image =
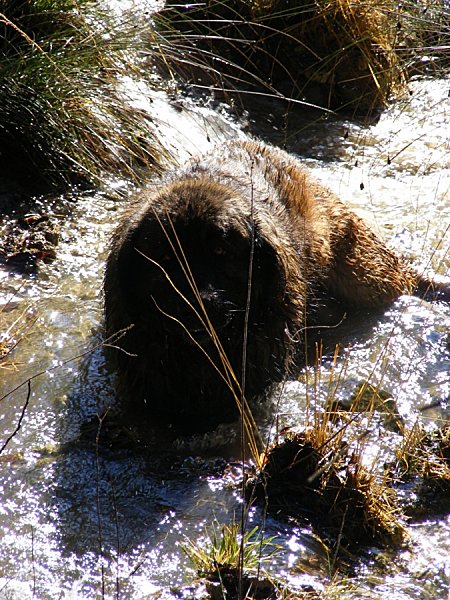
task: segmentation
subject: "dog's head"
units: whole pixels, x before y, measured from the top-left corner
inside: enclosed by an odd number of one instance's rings
[[[208,179],[184,179],[149,192],[123,218],[116,232],[107,264],[105,279],[106,330],[109,336],[132,325],[118,343],[119,388],[132,402],[147,401],[154,413],[190,429],[207,428],[235,418],[237,409],[231,387],[238,393],[244,382],[246,399],[257,397],[285,375],[291,339],[287,332],[295,330],[302,315],[297,305],[302,301],[302,281],[297,278],[297,249],[278,225],[269,204],[252,203],[246,195]]]
[[[247,308],[252,323],[263,322],[274,305],[283,296],[284,276],[279,267],[276,251],[264,236],[260,222],[261,216],[256,216],[247,202],[224,186],[207,180],[186,180],[166,186],[151,197],[131,219],[116,254],[116,278],[130,321],[171,331],[188,332],[200,340],[211,326],[218,332],[229,329],[242,329]]]

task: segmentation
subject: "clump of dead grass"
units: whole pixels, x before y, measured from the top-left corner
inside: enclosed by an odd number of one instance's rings
[[[322,428],[310,428],[299,432],[291,430],[284,432],[266,452],[263,467],[249,483],[248,494],[267,503],[268,509],[291,518],[310,522],[329,545],[334,556],[354,553],[359,546],[386,545],[398,546],[405,538],[405,532],[396,503],[395,494],[385,478],[363,466],[361,456],[345,442],[342,428],[337,434]]]
[[[410,74],[429,75],[447,74],[450,64],[450,6],[447,0],[406,0],[389,11],[390,19],[395,22],[396,32],[396,42],[395,46],[396,52]]]
[[[227,3],[216,0],[204,5],[192,5],[181,8],[178,2],[159,15],[160,29],[170,45],[189,52],[183,60],[171,62],[174,69],[192,77],[191,81],[200,85],[214,84],[218,88],[238,86],[241,91],[245,88],[250,94],[259,90],[295,99],[309,101],[327,108],[349,110],[353,112],[366,113],[385,106],[389,97],[403,89],[406,81],[403,66],[395,51],[396,30],[391,14],[395,4],[390,0],[366,3],[347,0],[321,0],[299,3],[288,0],[237,0]]]
[[[414,518],[421,518],[429,514],[447,514],[450,510],[450,427],[447,423],[443,427],[427,433],[420,424],[416,424],[406,432],[403,441],[396,450],[396,462],[390,466],[396,480],[397,486],[400,490],[403,482],[415,493],[409,493],[404,496],[405,511]]]
[[[295,60],[306,76],[308,84],[314,83],[322,86],[327,92],[327,107],[348,109],[365,112],[384,107],[392,94],[400,92],[405,85],[405,72],[394,50],[395,31],[392,26],[390,15],[393,4],[388,0],[381,2],[354,2],[350,0],[325,0],[309,4],[309,9],[296,16],[292,2],[284,24],[283,32],[296,41]],[[271,10],[276,11],[286,3],[279,0],[273,0]],[[295,74],[295,65],[291,62],[290,71]]]
[[[310,370],[305,371],[308,387],[306,425],[300,428],[287,427],[278,433],[273,443],[268,446],[260,462],[262,466],[251,475],[246,488],[247,500],[263,503],[271,513],[302,523],[309,523],[329,548],[333,570],[340,560],[351,559],[360,548],[379,547],[400,547],[407,539],[403,516],[393,484],[393,473],[381,469],[376,458],[367,466],[367,446],[371,444],[371,430],[378,427],[379,412],[387,411],[388,421],[398,414],[390,396],[368,380],[357,385],[345,406],[338,398],[347,366],[346,359],[338,369],[339,348],[337,346],[327,376],[322,369],[321,347],[316,347],[317,362],[310,382]]]
[[[423,478],[445,478],[450,477],[449,463],[450,449],[450,426],[445,426],[441,429],[437,429],[432,432],[427,432],[417,423],[405,433],[403,443],[398,447],[396,452],[397,458],[396,468],[400,477],[405,477],[417,475]]]

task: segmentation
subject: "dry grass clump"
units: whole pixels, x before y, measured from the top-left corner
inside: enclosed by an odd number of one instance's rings
[[[385,428],[396,433],[402,433],[404,428],[404,423],[392,394],[373,385],[368,381],[360,381],[356,386],[349,398],[332,402],[329,407],[330,411],[345,411],[351,416],[356,413],[367,413],[370,415],[377,413],[381,416]]]
[[[447,425],[430,433],[425,432],[419,424],[417,424],[405,433],[403,444],[396,450],[397,462],[396,466],[399,476],[404,477],[418,475],[423,478],[428,478],[432,477],[445,478],[450,476],[450,426]]]
[[[405,533],[395,501],[395,493],[388,485],[386,479],[370,471],[362,465],[361,456],[344,441],[342,428],[334,434],[324,428],[312,428],[301,432],[287,431],[267,450],[262,470],[249,482],[248,495],[266,502],[269,510],[302,521],[309,521],[331,547],[335,556],[355,552],[359,546],[383,545],[398,546],[404,539]]]
[[[206,86],[212,82],[218,87],[235,87],[251,93],[259,89],[279,95],[315,103],[326,108],[349,110],[353,112],[364,113],[384,107],[390,95],[402,89],[405,83],[405,73],[395,51],[396,23],[391,17],[396,5],[390,0],[375,2],[354,2],[350,0],[318,0],[299,3],[292,0],[235,0],[226,3],[214,0],[206,4],[180,7],[179,3],[169,3],[169,9],[160,13],[159,22],[163,35],[171,46],[190,52],[173,67],[190,74],[195,83]]]
[[[297,23],[293,22],[294,15],[285,31],[298,40],[295,59],[307,76],[308,82],[321,85],[328,94],[327,108],[351,108],[360,113],[384,107],[390,95],[401,90],[405,82],[404,73],[393,46],[395,36],[389,14],[393,6],[390,0],[379,2],[355,2],[351,0],[322,0],[314,3],[314,9]],[[281,0],[274,0],[274,8],[284,4]],[[292,64],[292,73],[296,65]]]
[[[404,500],[406,512],[415,518],[420,518],[429,514],[445,514],[450,512],[450,428],[448,424],[431,432],[426,432],[418,423],[405,433],[403,442],[396,450],[397,461],[391,467],[400,489],[402,481],[409,487],[413,484],[414,494],[408,493]]]
[[[399,4],[391,0],[310,0],[299,2],[292,0],[211,0],[206,3],[181,4],[172,0],[156,19],[163,38],[157,45],[163,57],[164,68],[177,73],[198,88],[212,87],[229,92],[239,91],[244,99],[246,94],[263,93],[310,103],[333,110],[342,110],[363,115],[384,108],[390,97],[405,92],[407,79],[410,73],[446,72],[449,64],[450,7],[446,0],[408,0]]]
[[[100,183],[105,173],[135,179],[139,178],[139,168],[143,166],[158,166],[162,150],[148,115],[131,108],[118,89],[120,77],[133,71],[131,50],[139,44],[136,24],[115,19],[87,1],[69,0],[6,0],[1,3],[0,24],[1,88],[0,149],[9,148],[2,165],[6,176],[18,178],[36,188],[38,184],[62,186],[72,182]]]
[[[405,0],[392,11],[390,18],[395,20],[397,33],[396,44],[396,52],[411,74],[446,74],[450,66],[450,5],[447,0]]]

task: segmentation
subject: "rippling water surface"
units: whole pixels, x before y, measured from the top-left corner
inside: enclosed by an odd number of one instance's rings
[[[97,452],[94,445],[80,443],[80,430],[92,421],[95,438],[97,415],[114,402],[112,378],[102,352],[102,277],[108,237],[125,203],[100,193],[80,195],[74,203],[61,199],[55,208],[62,230],[57,260],[41,267],[38,275],[22,277],[0,270],[2,328],[28,316],[27,327],[8,364],[0,366],[1,428],[3,442],[22,424],[0,457],[0,598],[34,598],[153,597],[170,586],[191,580],[193,571],[180,546],[184,538],[200,539],[212,521],[227,522],[240,505],[229,469],[237,434],[230,426],[193,443],[179,440],[158,455],[112,447]],[[151,106],[146,89],[130,89],[137,104],[150,107],[171,150],[180,160],[212,143],[244,133],[246,129],[269,140],[283,144],[304,159],[315,174],[365,216],[392,245],[419,268],[449,274],[450,167],[448,80],[414,81],[409,99],[396,103],[371,127],[333,118],[310,123],[312,117],[290,109],[285,128],[278,125],[285,109],[266,103],[234,123],[222,110],[195,106],[185,98],[174,108],[164,93],[153,93]],[[420,419],[426,428],[450,419],[449,307],[403,296],[386,313],[366,319],[360,335],[349,337],[336,366],[340,378],[339,397],[348,397],[357,383],[368,378],[392,394],[406,424]],[[400,553],[366,561],[339,594],[343,598],[446,598],[450,583],[450,523],[447,516],[431,516],[426,520],[409,524],[410,544]],[[308,583],[319,591],[328,579],[326,559],[312,532],[269,519],[265,527],[282,549],[270,568],[293,587]],[[305,420],[307,411],[306,396],[319,404],[325,399],[330,373],[330,360],[325,357],[320,380],[310,370],[286,385],[279,406],[279,426]],[[400,435],[391,432],[384,446],[375,447],[373,454],[388,453]],[[262,431],[270,431],[273,416],[261,416]],[[261,513],[253,508],[250,523],[260,523]],[[381,424],[373,433],[379,441],[384,435]],[[228,446],[226,461],[223,457],[223,446]]]

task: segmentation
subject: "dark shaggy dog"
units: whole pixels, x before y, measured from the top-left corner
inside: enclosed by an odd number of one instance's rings
[[[386,305],[403,293],[423,291],[431,284],[406,267],[355,214],[310,176],[298,160],[282,151],[256,142],[230,142],[188,163],[142,193],[124,215],[114,235],[105,275],[106,330],[108,336],[133,325],[117,343],[123,350],[117,350],[119,392],[134,409],[147,405],[149,412],[185,431],[206,430],[238,416],[237,402],[243,385],[245,398],[251,400],[265,393],[271,385],[285,377],[294,356],[302,346],[302,333],[321,297],[335,298],[345,307],[372,308]]]

